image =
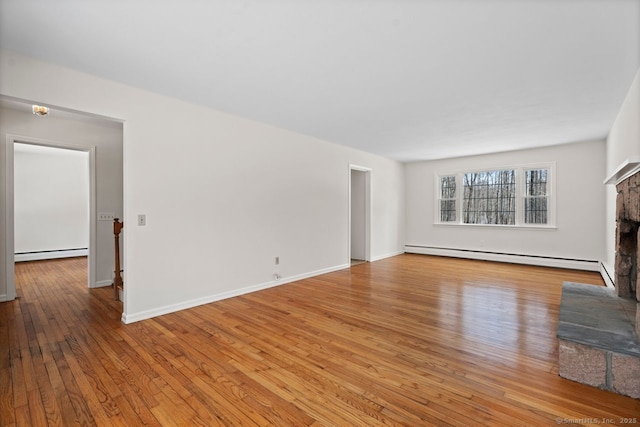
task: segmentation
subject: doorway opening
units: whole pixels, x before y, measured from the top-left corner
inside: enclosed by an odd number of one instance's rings
[[[350,165],[349,204],[349,244],[350,264],[353,265],[364,262],[370,261],[370,183],[371,169],[354,165]]]
[[[6,154],[7,173],[6,192],[6,233],[7,301],[16,298],[15,276],[15,261],[52,258],[70,256],[87,256],[87,287],[95,287],[96,253],[96,238],[95,147],[84,147],[29,137],[21,137],[9,135],[7,139]],[[51,218],[41,217],[30,223],[26,217],[24,209],[30,209],[30,203],[46,202],[46,190],[34,201],[34,193],[27,196],[23,193],[28,187],[23,178],[25,174],[36,180],[39,173],[41,179],[46,179],[47,170],[43,170],[44,162],[36,169],[27,171],[23,170],[24,165],[21,158],[25,153],[35,154],[32,158],[40,157],[39,161],[46,161],[48,153],[59,157],[76,158],[72,161],[78,163],[86,162],[85,167],[76,172],[75,178],[84,180],[78,187],[85,187],[84,194],[74,194],[70,191],[67,195],[76,199],[75,203],[84,204],[84,212],[74,212],[83,223],[81,230],[73,230],[76,236],[69,240],[62,234],[70,232],[71,228],[62,230],[56,229],[55,220],[60,213],[50,209]],[[68,247],[56,247],[55,241],[75,241],[85,241],[84,245],[73,244]],[[41,239],[45,229],[37,229],[41,226],[50,227],[46,240]],[[63,175],[60,170],[57,175]],[[16,213],[21,215],[16,219]],[[35,250],[28,250],[24,248],[31,248]],[[49,222],[48,225],[41,222]]]
[[[14,147],[14,242],[16,262],[88,256],[89,239],[89,153],[86,151],[15,142]]]

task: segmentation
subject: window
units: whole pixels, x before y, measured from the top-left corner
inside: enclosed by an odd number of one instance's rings
[[[456,221],[456,180],[456,176],[442,176],[440,179],[440,198],[439,202],[440,208],[440,222],[452,222]]]
[[[516,177],[515,170],[498,170],[496,171],[470,172],[463,175],[464,194],[463,199],[463,222],[467,224],[496,224],[511,225],[515,224],[516,214]]]
[[[547,224],[548,212],[548,194],[547,190],[548,174],[548,169],[531,169],[525,171],[525,179],[526,185],[524,197],[524,215],[525,223],[530,224]]]
[[[499,225],[510,226],[553,226],[553,221],[551,184],[553,173],[553,164],[540,165],[464,172],[438,175],[438,197],[437,204],[439,223],[452,224]]]

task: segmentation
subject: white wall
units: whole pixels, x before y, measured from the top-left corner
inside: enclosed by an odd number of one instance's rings
[[[404,177],[402,164],[384,158],[137,89],[32,59],[4,50],[0,58],[0,94],[123,119],[124,124],[124,243],[125,295],[123,321],[130,322],[345,266],[348,262],[349,163],[371,168],[372,195],[371,242],[372,259],[402,253],[404,240]],[[135,226],[137,214],[147,214],[147,226]],[[277,271],[284,278],[279,282],[272,282]],[[274,256],[280,256],[279,272],[274,264]]]
[[[640,159],[640,69],[639,69],[625,98],[607,139],[607,173],[611,174],[628,159]]]
[[[607,165],[607,176],[611,176],[628,161],[640,162],[640,68],[635,77],[618,114],[607,139],[606,161]],[[616,191],[614,185],[607,185],[606,251],[604,264],[611,278],[615,280],[615,229],[616,225],[615,218]]]
[[[89,248],[89,153],[80,151],[27,144],[14,144],[14,194],[15,226],[14,245],[16,254],[34,254],[30,259],[42,259],[50,256],[44,252]]]
[[[6,264],[5,244],[6,174],[6,135],[14,135],[48,141],[65,145],[72,145],[81,148],[96,147],[96,203],[98,212],[112,212],[121,217],[123,209],[123,193],[122,148],[123,132],[121,123],[92,120],[75,120],[72,115],[62,118],[53,113],[47,118],[36,117],[32,113],[11,109],[0,109],[0,162],[2,166],[0,176],[0,230],[2,236],[0,251],[0,296],[6,295],[7,290],[5,278]],[[113,228],[110,222],[98,221],[96,233],[96,276],[92,279],[98,287],[111,284],[114,261],[113,242]]]
[[[592,141],[528,150],[407,164],[405,168],[406,174],[407,224],[406,243],[410,245],[544,257],[599,261],[604,257],[605,190],[602,184],[605,174],[605,141]],[[456,225],[435,225],[434,210],[436,192],[435,174],[473,169],[491,168],[545,162],[556,162],[557,229],[536,229]],[[543,264],[549,261],[536,260]]]

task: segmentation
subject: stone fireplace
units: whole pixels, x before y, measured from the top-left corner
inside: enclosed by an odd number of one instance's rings
[[[622,298],[640,301],[640,287],[638,283],[640,276],[638,272],[640,254],[638,250],[640,238],[639,230],[640,220],[640,172],[637,173],[621,182],[616,187],[617,191],[616,208],[616,250],[615,271],[616,279],[615,283],[617,295]],[[636,311],[636,332],[640,337],[640,304]]]
[[[558,327],[559,349],[559,375],[568,379],[640,399],[640,273],[640,257],[638,249],[640,245],[640,171],[617,184],[616,219],[615,291],[610,288],[564,282]]]

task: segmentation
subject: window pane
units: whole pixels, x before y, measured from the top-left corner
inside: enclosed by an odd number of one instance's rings
[[[496,171],[489,171],[466,173],[463,178],[463,222],[471,224],[504,224],[511,225],[515,224],[516,180],[515,170],[498,170]]]
[[[547,195],[548,169],[535,169],[533,170],[528,170],[525,172],[526,188],[526,192],[525,196],[543,196]]]
[[[456,200],[441,200],[440,205],[440,222],[456,222]]]
[[[548,169],[533,169],[525,171],[525,179],[526,185],[524,199],[525,208],[524,217],[525,223],[532,224],[546,224],[548,217],[548,190],[547,186],[548,182]]]
[[[441,199],[450,199],[456,197],[456,185],[455,176],[442,176],[441,179]]]
[[[440,222],[455,222],[456,220],[456,175],[444,176],[440,177]]]
[[[525,203],[525,223],[534,224],[547,224],[548,202],[547,197],[529,197],[524,199]]]

